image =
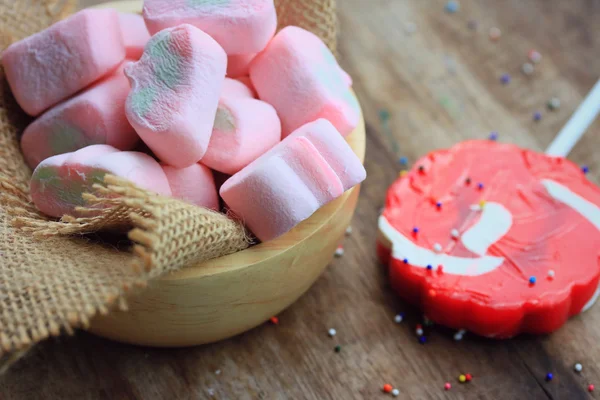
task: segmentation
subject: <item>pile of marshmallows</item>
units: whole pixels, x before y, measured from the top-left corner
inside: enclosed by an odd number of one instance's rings
[[[121,14],[112,9],[83,11],[11,46],[1,55],[7,79],[18,104],[36,120],[27,127],[20,142],[27,163],[35,169],[30,184],[32,200],[47,216],[78,215],[76,207],[83,205],[82,193],[87,192],[108,173],[127,179],[142,188],[216,210],[220,208],[219,196],[260,240],[267,241],[283,234],[323,206],[366,178],[364,167],[344,139],[358,125],[360,114],[358,103],[350,91],[351,79],[339,66],[329,49],[316,35],[297,27],[286,27],[275,35],[277,19],[273,0],[145,0],[143,15]],[[217,171],[227,178],[218,190],[212,171]]]

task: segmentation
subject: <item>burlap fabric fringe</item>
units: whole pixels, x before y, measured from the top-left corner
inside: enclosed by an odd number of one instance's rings
[[[113,176],[107,176],[103,185],[94,186],[94,192],[85,195],[88,207],[107,206],[100,216],[89,218],[64,218],[59,222],[47,219],[37,211],[30,201],[28,183],[31,171],[26,165],[19,149],[19,136],[30,119],[17,107],[0,68],[0,373],[36,343],[46,338],[86,327],[96,313],[105,314],[115,307],[126,310],[126,294],[144,287],[149,280],[198,262],[242,250],[250,244],[242,226],[227,216],[147,192]],[[74,0],[0,0],[0,51],[12,42],[33,34],[74,11]],[[335,0],[276,0],[280,19],[280,27],[295,24],[315,32],[334,50],[336,37]],[[103,234],[116,228],[125,229],[128,240]]]

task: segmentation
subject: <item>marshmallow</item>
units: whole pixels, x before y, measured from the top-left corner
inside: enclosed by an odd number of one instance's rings
[[[127,58],[134,60],[139,60],[139,59],[143,53],[145,47],[151,37],[145,24],[143,17],[137,14],[123,13],[119,13],[119,20]]]
[[[236,78],[236,80],[246,85],[250,90],[252,94],[252,97],[257,98],[258,98],[258,96],[253,84],[249,76],[246,76],[242,77]]]
[[[341,195],[344,191],[364,180],[366,173],[360,161],[348,145],[330,123],[321,120],[303,127],[301,131],[287,138],[225,182],[220,190],[220,194],[227,205],[248,227],[261,241],[271,240],[287,232],[299,223],[309,217],[322,206]]]
[[[131,83],[132,89],[126,101],[126,116],[142,139],[160,160],[174,167],[183,168],[196,163],[203,157],[209,142],[225,75],[227,58],[221,47],[205,33],[190,25],[186,24],[159,32],[148,43],[140,61],[130,64],[125,68],[125,72]]]
[[[227,72],[227,76],[231,78],[237,78],[249,75],[249,67],[252,60],[256,57],[256,53],[251,54],[244,54],[234,55],[228,56]]]
[[[273,0],[144,0],[143,15],[150,33],[154,34],[163,29],[186,23],[193,25],[205,32],[212,37],[221,45],[228,55],[257,53],[263,50],[275,32],[277,24],[276,12]]]
[[[125,50],[120,28],[118,15],[115,10],[87,10],[81,11],[68,18],[53,25],[45,30],[13,44],[6,49],[2,55],[2,60],[6,73],[7,80],[18,103],[28,114],[35,116],[79,91],[115,69],[125,59]]]
[[[169,183],[173,197],[186,201],[198,206],[209,208],[215,210],[219,210],[219,200],[214,177],[212,171],[202,164],[197,164],[184,168],[175,168],[164,164],[160,164],[163,170]]]
[[[86,205],[81,194],[91,192],[94,183],[102,183],[106,174],[112,174],[129,180],[141,188],[165,195],[172,195],[166,176],[157,162],[149,156],[142,153],[132,152],[123,152],[106,145],[93,145],[72,153],[66,153],[51,157],[41,162],[34,171],[30,183],[30,191],[33,202],[40,211],[52,217],[60,217],[67,214],[76,216],[80,215],[74,208]]]
[[[255,98],[255,94],[247,85],[240,81],[235,79],[225,78],[222,89],[221,98],[226,97],[236,97],[251,98]]]
[[[127,120],[124,107],[126,98],[130,89],[128,81],[124,75],[121,67],[112,75],[85,91],[49,110],[27,127],[21,139],[21,147],[28,165],[33,169],[46,158],[56,155],[75,151],[84,147],[95,144],[107,144],[121,150],[130,150],[136,145],[139,139],[136,133]]]
[[[281,138],[281,125],[277,114],[272,106],[259,100],[248,98],[225,97],[221,99],[217,112],[211,139],[207,151],[202,160],[203,164],[215,170],[231,175],[236,173],[278,143]]]
[[[263,52],[254,59],[250,66],[250,77],[260,99],[272,104],[277,111],[281,119],[284,137],[304,124],[322,118],[328,119],[343,136],[349,135],[358,124],[360,116],[359,104],[352,94],[335,58],[325,44],[315,35],[298,27],[288,26],[279,32]]]

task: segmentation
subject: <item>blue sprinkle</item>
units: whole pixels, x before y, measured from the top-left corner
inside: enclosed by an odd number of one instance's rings
[[[589,167],[587,166],[583,166],[581,169],[584,174],[587,174],[589,171]]]
[[[482,190],[484,188],[484,184],[482,183],[478,183],[477,187],[478,187],[479,190]]]
[[[428,264],[426,268],[429,270],[432,270],[433,268],[433,266],[429,264],[429,266]]]
[[[511,76],[508,74],[503,74],[501,78],[501,83],[507,85],[505,84],[509,84],[511,81]]]
[[[536,278],[535,276],[531,276],[529,279],[529,283],[533,285],[534,284],[536,283]]]
[[[441,202],[437,202],[436,205],[436,206],[438,209],[442,207],[442,203]]]
[[[408,165],[408,161],[407,157],[402,157],[399,159],[399,163],[404,166]]]
[[[542,113],[538,111],[534,113],[533,117],[534,121],[540,121],[542,118]]]
[[[498,132],[494,132],[496,131],[490,133],[489,138],[490,140],[495,141],[498,139]]]
[[[403,318],[405,318],[405,312],[400,312],[399,315]]]
[[[417,234],[419,232],[419,228],[418,227],[414,227],[412,231],[413,231],[414,234]]]
[[[408,264],[408,259],[406,258],[403,259],[404,264]]]
[[[449,1],[448,1],[445,7],[446,12],[450,13],[454,13],[458,12],[460,8],[460,4],[457,2],[459,1],[451,0]]]
[[[553,374],[551,373],[547,373],[546,378],[547,381],[552,381],[553,379]]]
[[[425,344],[427,340],[425,336],[420,336],[419,339],[419,343],[424,344]]]

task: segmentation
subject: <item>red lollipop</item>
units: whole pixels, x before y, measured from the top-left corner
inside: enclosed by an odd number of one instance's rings
[[[446,150],[431,153],[417,162],[415,168],[389,188],[385,208],[379,222],[378,253],[383,262],[388,263],[392,286],[400,296],[420,307],[429,318],[439,324],[489,337],[506,338],[522,333],[542,334],[552,332],[593,303],[600,279],[600,190],[586,179],[582,171],[573,163],[561,157],[552,157],[493,141],[466,141]]]

